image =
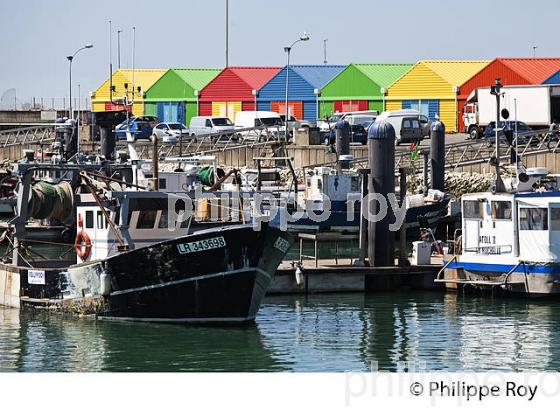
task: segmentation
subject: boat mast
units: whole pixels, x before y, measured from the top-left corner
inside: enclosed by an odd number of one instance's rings
[[[495,184],[495,192],[505,192],[505,186],[501,178],[500,171],[500,156],[499,133],[499,125],[501,113],[500,106],[500,97],[502,94],[500,93],[502,86],[500,82],[500,78],[496,78],[495,85],[491,87],[490,93],[496,96],[496,112],[495,135],[495,143],[496,147],[495,166],[496,177]]]

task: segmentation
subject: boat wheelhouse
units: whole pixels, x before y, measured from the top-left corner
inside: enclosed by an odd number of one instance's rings
[[[307,210],[311,210],[318,215],[328,208],[330,213],[329,218],[310,218],[307,212],[298,220],[289,223],[289,230],[323,230],[346,231],[358,231],[361,217],[360,207],[362,192],[362,174],[350,170],[340,171],[332,167],[322,166],[309,170],[305,177],[305,188],[300,199],[300,206]],[[427,194],[406,194],[406,207],[405,228],[419,227],[419,218],[423,217],[432,225],[444,215],[450,196],[438,190],[429,190]]]
[[[494,193],[488,192],[462,195],[462,211],[461,242],[457,244],[454,255],[445,265],[442,271],[444,278],[436,280],[445,283],[452,288],[468,286],[491,289],[498,287],[507,291],[538,295],[560,293],[560,193],[558,189],[560,179],[555,176],[544,176],[542,170],[537,173],[530,173],[528,186],[538,186],[538,189],[525,192]]]

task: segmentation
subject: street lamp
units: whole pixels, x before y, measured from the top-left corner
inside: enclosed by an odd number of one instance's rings
[[[285,128],[286,136],[286,140],[288,137],[287,133],[288,129],[287,125],[289,119],[288,96],[289,77],[290,59],[290,53],[295,44],[302,41],[307,41],[310,39],[310,35],[308,33],[304,32],[302,36],[288,47],[285,47],[284,50],[287,54],[286,78],[285,85],[285,120],[286,130]]]
[[[85,49],[88,49],[93,48],[93,44],[86,44],[86,45],[82,47],[75,51],[73,55],[69,56],[67,56],[67,58],[69,62],[69,100],[70,98],[69,105],[69,116],[72,120],[73,118],[72,103],[72,63],[75,56],[81,51]]]

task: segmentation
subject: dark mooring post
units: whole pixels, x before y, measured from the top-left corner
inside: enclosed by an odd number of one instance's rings
[[[398,266],[409,266],[410,263],[407,256],[406,247],[406,228],[404,224],[399,228],[399,251]],[[407,185],[406,186],[407,178],[407,174],[408,170],[405,168],[399,168],[400,196],[399,204],[402,208],[403,203],[406,201]]]
[[[431,124],[430,131],[430,151],[431,187],[433,189],[444,191],[445,163],[445,127],[443,123],[437,120]]]
[[[395,220],[392,209],[389,204],[388,193],[394,194],[395,190],[395,132],[393,127],[389,122],[381,120],[373,124],[368,133],[368,162],[370,173],[368,191],[370,195],[375,194],[382,195],[385,200],[381,202],[370,198],[367,202],[365,209],[369,212],[368,229],[368,254],[370,266],[394,266],[394,236],[388,226]],[[386,216],[376,222],[371,217],[379,214],[383,215],[384,213],[379,204],[386,206]]]
[[[357,171],[361,174],[361,189],[360,214],[359,237],[359,258],[355,261],[354,265],[359,266],[367,266],[366,260],[367,256],[367,221],[364,216],[365,210],[366,202],[364,198],[368,193],[368,181],[369,169],[361,169]]]
[[[421,154],[423,158],[423,191],[425,195],[427,195],[429,187],[429,177],[428,179],[429,171],[428,173],[429,167],[429,159],[428,155],[429,155],[426,151],[422,151]]]
[[[337,156],[339,160],[337,164],[337,169],[348,169],[350,165],[349,161],[340,159],[342,158],[340,157],[349,155],[350,149],[350,137],[351,129],[347,120],[341,120],[336,123],[335,128],[335,148]]]
[[[155,133],[152,137],[152,162],[153,184],[153,188],[154,192],[159,190],[159,163],[158,158],[159,160],[158,149],[158,139]]]
[[[68,159],[74,156],[77,152],[77,126],[75,120],[71,119],[65,122],[66,126],[64,130],[64,136],[65,158]]]
[[[115,140],[115,136],[114,132],[111,127],[105,126],[99,126],[100,132],[101,154],[106,160],[110,160],[114,159],[115,145],[116,145]]]

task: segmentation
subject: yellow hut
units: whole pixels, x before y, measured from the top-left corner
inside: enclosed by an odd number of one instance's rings
[[[459,87],[485,67],[490,61],[463,61],[421,60],[389,87],[385,98],[387,110],[416,109],[434,121],[436,114],[445,125],[447,131],[456,132],[458,128],[458,99]]]
[[[130,69],[120,69],[113,72],[112,79],[113,92],[110,94],[110,79],[105,80],[92,94],[92,99],[91,104],[93,112],[102,112],[120,110],[124,110],[123,102],[126,95],[129,101],[134,101],[131,110],[132,114],[136,116],[144,114],[144,92],[150,88],[167,70],[161,69],[135,69],[134,71]]]

